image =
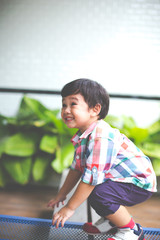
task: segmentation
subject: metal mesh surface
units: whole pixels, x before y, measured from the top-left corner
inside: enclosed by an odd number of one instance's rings
[[[59,240],[77,240],[90,239],[88,240],[96,239],[94,240],[102,239],[106,240],[109,235],[89,236],[82,230],[82,223],[79,223],[67,222],[64,227],[60,227],[57,229],[51,224],[51,220],[41,219],[36,218],[16,217],[12,216],[0,215],[0,239],[3,240],[54,240],[52,239]],[[160,229],[146,228],[144,228],[145,238],[147,240],[160,240]]]

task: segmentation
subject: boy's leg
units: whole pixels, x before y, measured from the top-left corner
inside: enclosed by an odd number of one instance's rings
[[[115,213],[120,207],[121,206],[132,206],[145,201],[146,200],[150,197],[151,197],[153,193],[152,193],[134,185],[129,183],[123,183],[109,180],[105,182],[96,186],[92,192],[89,197],[89,202],[92,207],[97,213],[99,215],[104,217]]]
[[[127,227],[133,228],[135,224],[127,210],[124,206],[131,206],[139,203],[144,201],[150,197],[151,197],[152,193],[135,186],[132,184],[123,183],[115,182],[108,180],[108,181],[95,187],[89,198],[90,203],[93,208],[100,216],[105,217],[108,219],[105,224],[105,222],[101,221],[101,223],[97,225],[99,226],[92,226],[94,227],[98,227],[98,229],[97,233],[100,232],[104,231],[105,233],[105,227],[106,225],[106,230],[110,229],[111,223],[110,225],[109,221],[114,224],[118,227],[124,227],[129,226]],[[90,228],[87,232],[92,231],[92,227],[90,224]],[[86,230],[89,225],[84,225]]]
[[[132,221],[130,220],[132,219],[131,216],[125,207],[121,205],[118,210],[114,213],[106,216],[107,219],[111,222],[117,227],[123,227],[128,225],[129,226],[132,228],[134,227],[135,223]],[[132,224],[129,224],[130,223]]]

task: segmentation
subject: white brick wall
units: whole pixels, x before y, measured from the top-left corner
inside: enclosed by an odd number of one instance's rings
[[[159,95],[158,82],[160,78],[159,64],[160,60],[160,0],[26,0],[0,0],[0,87],[16,87],[50,89],[61,89],[62,86],[69,81],[81,77],[88,77],[96,80],[100,82],[106,87],[109,92],[116,93],[126,93]],[[0,107],[0,112],[11,114],[15,111],[20,97],[6,94],[0,94],[0,102],[3,103]],[[48,102],[43,96],[44,103],[50,105],[50,98]]]

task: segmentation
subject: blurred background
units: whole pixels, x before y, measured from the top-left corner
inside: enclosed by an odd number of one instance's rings
[[[110,94],[125,94],[155,96],[160,96],[159,88],[160,72],[159,68],[160,58],[160,0],[58,0],[0,0],[0,87],[11,88],[17,88],[59,90],[69,81],[82,77],[90,78],[99,82],[105,87]],[[139,126],[144,127],[160,117],[160,105],[158,101],[111,99],[110,114],[119,115],[123,114],[134,117]],[[22,94],[0,93],[0,113],[8,116],[12,116],[16,113]],[[53,109],[61,106],[61,100],[60,96],[37,95],[30,96],[42,101],[45,106]]]
[[[130,138],[151,158],[156,174],[160,176],[160,92],[159,88],[160,72],[159,68],[160,58],[160,0],[26,0],[0,0],[0,116],[0,186],[4,186],[8,181],[8,177],[21,184],[27,184],[31,176],[36,181],[42,181],[48,173],[48,166],[60,173],[69,166],[72,160],[73,149],[69,141],[74,132],[67,129],[59,118],[59,114],[56,110],[61,108],[61,97],[57,94],[33,94],[29,93],[24,97],[23,93],[3,92],[1,88],[39,90],[60,91],[65,84],[75,79],[83,77],[95,80],[102,84],[112,96],[116,94],[133,96],[130,98],[117,98],[111,97],[111,101],[108,121],[112,126],[117,127]],[[137,95],[145,98],[137,100]],[[65,142],[69,142],[68,147]]]
[[[1,89],[19,89],[60,91],[65,84],[77,78],[89,78],[97,81],[103,85],[111,95],[119,94],[132,96],[132,98],[111,98],[108,121],[113,127],[117,127],[130,138],[150,157],[160,183],[160,64],[160,0],[0,0],[0,192],[0,198],[1,214],[48,218],[52,218],[52,210],[46,210],[46,204],[56,193],[62,179],[61,175],[71,163],[73,156],[73,147],[69,141],[74,132],[66,129],[56,110],[61,108],[61,97],[57,94],[30,94],[5,92]],[[148,209],[148,202],[132,213],[143,226],[159,227],[159,198],[152,198]],[[137,99],[137,95],[145,99]],[[145,216],[148,210],[148,217]]]

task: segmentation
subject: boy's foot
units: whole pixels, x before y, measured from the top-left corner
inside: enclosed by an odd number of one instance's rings
[[[136,224],[137,226],[137,230],[132,229],[128,228],[119,228],[116,234],[111,238],[107,238],[107,240],[145,240],[143,231],[142,227],[138,224]]]
[[[117,227],[110,222],[110,221],[103,217],[100,218],[100,219],[93,224],[92,223],[92,222],[85,223],[83,226],[83,230],[88,234],[90,235],[101,234],[105,234],[113,229],[114,229]]]

